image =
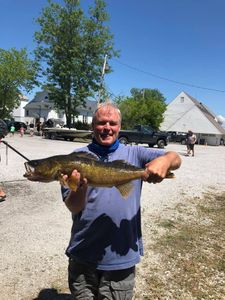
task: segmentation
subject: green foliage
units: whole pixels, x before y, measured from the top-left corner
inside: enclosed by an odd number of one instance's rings
[[[78,120],[78,121],[73,124],[75,126],[73,127],[79,130],[91,130],[92,127],[91,124],[85,123],[82,122]]]
[[[64,5],[50,1],[48,6],[43,9],[42,14],[37,20],[40,26],[40,31],[35,33],[35,38],[37,42],[36,56],[39,61],[45,61],[45,67],[42,74],[46,76],[48,89],[50,91],[49,98],[54,101],[56,107],[65,111],[69,128],[73,117],[77,115],[77,107],[84,104],[85,99],[89,96],[93,96],[98,90],[101,83],[101,74],[105,53],[110,58],[119,55],[113,49],[113,37],[108,28],[104,23],[108,21],[109,17],[105,9],[105,2],[102,0],[95,0],[95,6],[89,8],[89,16],[85,16],[78,0],[64,0]]]
[[[22,49],[19,51],[13,48],[8,51],[0,48],[0,119],[9,118],[14,108],[18,106],[20,102],[20,95],[22,94],[22,90],[29,92],[37,82],[36,83],[37,68],[37,64],[33,61],[29,59],[27,53],[26,49]]]
[[[115,100],[122,114],[122,128],[125,129],[132,128],[135,124],[149,125],[156,129],[158,129],[160,125],[163,120],[163,113],[165,112],[166,108],[165,98],[163,96],[158,90],[154,89],[140,89],[133,88],[131,91],[131,97],[122,98]]]

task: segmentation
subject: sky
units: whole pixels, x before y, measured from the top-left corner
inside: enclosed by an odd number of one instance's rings
[[[107,62],[114,69],[111,74],[105,75],[104,81],[112,96],[129,96],[131,88],[143,88],[158,89],[166,99],[166,103],[170,103],[180,92],[184,91],[204,104],[216,115],[225,116],[225,0],[105,0],[110,18],[108,25],[114,36],[115,49],[120,51],[120,57]],[[36,46],[33,38],[34,32],[38,30],[38,26],[34,21],[40,14],[42,9],[47,5],[47,0],[0,0],[0,48],[7,50],[14,47],[18,50],[25,47],[30,53]],[[93,0],[81,0],[81,5],[85,10],[89,4],[93,4]],[[34,90],[27,96],[31,101],[39,88]],[[55,0],[54,2],[63,2],[63,0]]]

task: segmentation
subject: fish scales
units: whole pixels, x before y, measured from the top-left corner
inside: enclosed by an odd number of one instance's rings
[[[113,165],[107,165],[103,167],[102,165],[98,166],[96,165],[92,171],[88,174],[84,174],[84,178],[85,176],[88,180],[89,178],[90,183],[100,183],[108,185],[112,185],[121,184],[126,182],[132,180],[140,178],[143,174],[144,170],[140,170],[132,171],[120,168],[114,168]],[[93,172],[95,174],[90,174]]]
[[[117,164],[117,162],[109,162],[107,163],[99,161],[88,161],[88,160],[78,165],[74,162],[74,169],[78,169],[76,170],[81,173],[82,177],[87,178],[90,185],[101,186],[101,185],[112,186],[118,184],[126,183],[128,181],[140,178],[143,174],[144,170],[137,168],[129,168],[128,164],[121,163]]]
[[[29,181],[50,182],[55,180],[62,181],[62,174],[70,176],[73,170],[75,169],[80,173],[82,178],[87,178],[88,185],[102,187],[116,187],[124,198],[127,197],[133,188],[132,180],[139,179],[145,174],[145,170],[129,164],[127,162],[120,160],[109,162],[104,162],[100,161],[92,154],[85,152],[75,152],[68,155],[59,155],[37,160],[32,160],[25,163],[26,171],[24,175]],[[76,182],[71,183],[71,189],[75,190],[77,189]]]

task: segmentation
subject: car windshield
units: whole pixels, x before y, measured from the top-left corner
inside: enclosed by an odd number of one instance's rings
[[[151,127],[147,125],[145,125],[144,127],[143,125],[143,130],[146,132],[152,133],[152,131],[153,131]]]

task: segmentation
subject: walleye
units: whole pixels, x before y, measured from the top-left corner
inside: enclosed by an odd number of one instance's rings
[[[37,160],[32,160],[25,163],[26,172],[24,175],[29,181],[49,182],[54,181],[60,181],[63,185],[63,180],[62,176],[66,175],[70,176],[73,170],[75,169],[80,173],[82,178],[86,178],[89,185],[95,187],[116,187],[124,198],[127,198],[133,187],[132,180],[141,179],[146,173],[145,169],[134,166],[123,160],[117,160],[110,162],[104,162],[97,160],[97,157],[87,152],[74,152],[67,155],[59,155]],[[68,184],[71,190],[76,191],[77,189],[77,182],[71,180]]]

